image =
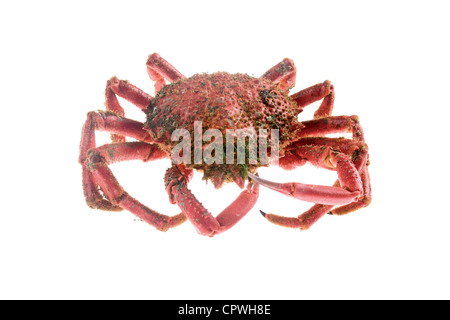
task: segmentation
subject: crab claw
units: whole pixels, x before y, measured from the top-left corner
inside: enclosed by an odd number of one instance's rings
[[[315,203],[327,205],[344,205],[356,201],[361,195],[359,191],[348,191],[342,188],[329,186],[314,185],[290,182],[291,183],[279,183],[266,180],[248,172],[248,176],[255,182],[259,184],[294,198],[305,201]]]

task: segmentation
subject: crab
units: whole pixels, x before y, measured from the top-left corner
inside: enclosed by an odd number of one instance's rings
[[[294,87],[296,76],[296,67],[291,59],[286,58],[271,68],[260,77],[222,72],[197,74],[187,78],[155,52],[149,56],[146,64],[148,76],[155,82],[155,97],[151,96],[127,81],[113,77],[107,81],[105,92],[105,111],[93,111],[88,113],[82,131],[79,161],[82,167],[83,191],[88,207],[110,211],[127,210],[162,232],[189,220],[200,235],[213,236],[229,229],[244,217],[256,204],[260,185],[300,200],[315,203],[310,209],[296,217],[287,217],[260,211],[264,218],[277,225],[305,230],[326,214],[342,215],[367,206],[371,201],[371,189],[368,168],[368,148],[358,116],[332,116],[335,94],[334,85],[328,80],[290,95],[288,91]],[[277,165],[286,170],[292,170],[307,163],[337,172],[337,179],[333,186],[312,185],[295,182],[279,183],[260,178],[257,172],[259,167],[271,165],[258,159],[252,163],[211,163],[204,160],[194,162],[172,163],[165,173],[164,184],[171,203],[179,206],[181,213],[173,216],[165,215],[151,209],[128,194],[119,183],[109,168],[110,164],[120,161],[131,160],[151,161],[170,158],[178,142],[171,137],[175,130],[182,128],[195,135],[195,121],[202,121],[201,129],[215,128],[225,135],[228,130],[251,128],[255,129],[274,130],[279,131]],[[203,179],[210,181],[218,190],[224,183],[235,182],[242,190],[235,200],[216,216],[212,215],[187,188],[195,170],[203,172]],[[146,123],[126,118],[118,97],[125,99],[141,109],[146,115]],[[321,102],[312,120],[299,121],[298,116],[306,106],[317,101]],[[96,146],[95,135],[96,130],[110,132],[112,143]],[[351,133],[352,138],[333,138],[325,135],[338,133]],[[275,154],[271,148],[268,153]]]

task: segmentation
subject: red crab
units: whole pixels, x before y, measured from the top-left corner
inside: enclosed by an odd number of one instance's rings
[[[147,72],[155,84],[156,97],[152,97],[128,82],[114,77],[107,81],[105,96],[106,111],[93,111],[88,113],[82,132],[79,161],[82,166],[83,189],[88,207],[111,211],[126,209],[159,230],[165,231],[182,223],[188,218],[200,234],[212,236],[230,228],[252,209],[258,198],[260,184],[295,198],[315,203],[310,209],[297,217],[285,217],[261,212],[266,219],[278,225],[306,230],[326,213],[341,215],[367,206],[371,200],[371,190],[368,171],[368,148],[357,116],[331,116],[335,95],[333,85],[327,80],[289,96],[289,90],[295,84],[296,68],[292,60],[286,58],[258,78],[242,74],[232,74],[221,72],[210,74],[196,74],[188,79],[155,52],[148,57]],[[127,160],[140,160],[147,161],[169,158],[176,143],[170,138],[175,129],[184,128],[193,134],[194,121],[202,121],[202,129],[216,128],[225,134],[226,129],[254,128],[279,129],[279,167],[290,170],[309,162],[318,167],[337,171],[338,179],[333,186],[323,186],[294,183],[277,183],[260,178],[257,174],[257,168],[265,164],[260,161],[250,164],[209,164],[205,162],[173,164],[165,174],[164,183],[171,203],[178,205],[183,213],[173,216],[163,215],[147,207],[129,195],[120,185],[108,167],[111,163]],[[243,190],[237,198],[216,217],[207,211],[187,187],[194,168],[203,172],[205,180],[210,180],[217,189],[227,182],[235,182]],[[146,124],[124,117],[124,112],[116,96],[126,99],[142,110],[147,116]],[[299,122],[297,117],[306,105],[322,100],[313,120]],[[113,143],[96,147],[95,130],[110,132]],[[324,137],[328,134],[350,132],[353,139]],[[134,142],[126,142],[125,137],[134,138]]]

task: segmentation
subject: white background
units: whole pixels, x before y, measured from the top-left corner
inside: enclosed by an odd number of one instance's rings
[[[379,1],[375,4],[359,1],[261,1],[79,1],[70,5],[63,1],[41,1],[3,2],[0,6],[1,53],[1,133],[0,298],[5,299],[431,299],[450,299],[450,236],[448,138],[450,52],[448,36],[450,25],[445,1]],[[81,170],[77,160],[81,128],[88,111],[102,109],[106,80],[115,75],[153,94],[153,86],[145,70],[146,56],[156,51],[187,76],[200,72],[229,71],[259,76],[285,57],[293,58],[299,71],[294,92],[329,78],[336,87],[335,115],[359,115],[370,147],[373,202],[370,207],[343,217],[326,216],[306,232],[278,227],[264,220],[257,210],[295,216],[308,208],[308,204],[289,199],[273,191],[262,188],[258,204],[236,227],[214,238],[200,237],[189,223],[163,233],[137,220],[129,212],[113,213],[91,210],[85,205],[81,187]],[[129,193],[154,209],[166,214],[178,214],[177,207],[170,205],[163,184],[163,176],[169,162],[151,163],[132,162],[113,165],[112,169]],[[193,192],[216,215],[241,191],[232,185],[217,191],[202,182],[199,173],[191,185]],[[335,174],[303,166],[292,173],[275,168],[260,170],[260,175],[274,180],[332,184]],[[145,119],[138,109],[124,102],[127,116],[140,120]],[[301,114],[301,119],[310,119],[316,105]],[[99,141],[107,142],[107,135],[98,134]]]

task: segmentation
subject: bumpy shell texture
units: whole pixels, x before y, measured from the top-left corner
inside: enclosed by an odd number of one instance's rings
[[[253,128],[258,135],[260,127],[268,132],[273,129],[279,129],[279,155],[283,156],[285,147],[294,140],[302,126],[297,120],[298,108],[295,102],[288,95],[288,91],[281,90],[278,85],[262,78],[255,78],[245,74],[230,74],[223,71],[211,74],[197,74],[191,77],[164,86],[157,94],[148,107],[146,127],[154,139],[160,143],[163,149],[169,153],[180,142],[171,140],[173,130],[180,129],[188,130],[193,140],[194,134],[194,121],[201,121],[203,132],[209,129],[219,129],[225,139],[227,130]],[[258,160],[258,164],[209,164],[205,163],[186,165],[204,171],[204,179],[211,180],[216,187],[220,187],[223,182],[232,181],[237,182],[247,178],[248,170],[252,171],[263,164]],[[269,153],[270,155],[270,141],[268,141]]]

